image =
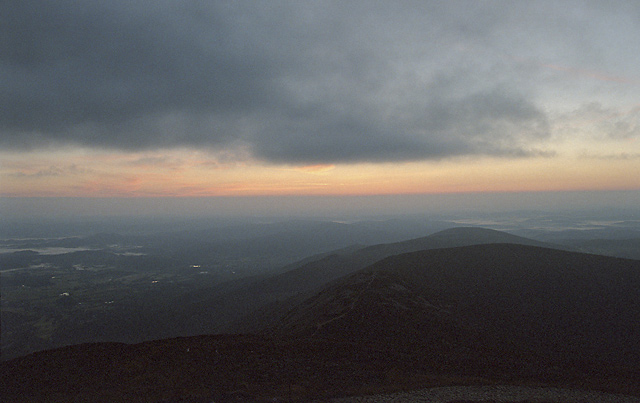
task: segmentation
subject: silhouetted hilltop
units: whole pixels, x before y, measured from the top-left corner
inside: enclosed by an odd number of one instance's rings
[[[548,244],[495,230],[473,227],[458,227],[441,231],[431,235],[407,241],[363,247],[354,251],[348,250],[329,255],[317,261],[308,263],[297,268],[268,280],[272,285],[279,282],[285,284],[293,281],[300,280],[298,287],[307,285],[312,288],[358,270],[386,257],[404,253],[430,249],[437,249],[480,244],[505,243],[539,246],[551,246]]]
[[[502,347],[530,349],[546,356],[579,357],[591,360],[630,364],[640,362],[640,347],[636,342],[640,337],[640,262],[515,244],[492,244],[414,252],[390,257],[328,286],[290,311],[273,330],[276,335],[293,334],[344,340],[427,345],[457,345],[472,349],[476,342]]]
[[[307,293],[316,291],[326,284],[337,279],[355,272],[384,258],[404,253],[424,250],[482,244],[507,243],[550,247],[550,244],[521,237],[495,230],[475,227],[458,227],[437,232],[431,235],[407,241],[356,248],[348,248],[325,255],[314,261],[306,261],[290,270],[263,280],[252,285],[247,291],[254,301],[263,298],[266,304],[278,300],[280,302],[236,322],[232,330],[253,331],[270,324],[272,320],[308,295]],[[299,296],[293,300],[283,304],[281,302],[293,296]]]

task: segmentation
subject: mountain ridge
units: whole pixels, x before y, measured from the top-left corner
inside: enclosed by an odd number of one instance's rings
[[[507,242],[538,246],[564,248],[562,247],[510,234],[500,231],[478,227],[454,227],[422,237],[399,242],[373,245],[354,249],[347,248],[325,254],[315,261],[304,260],[300,266],[292,265],[290,270],[280,273],[256,283],[252,287],[252,295],[256,296],[267,291],[277,296],[268,302],[293,298],[292,303],[300,302],[301,294],[308,294],[333,281],[352,273],[389,256],[422,250],[502,242]],[[248,319],[240,319],[227,330],[235,331],[255,331],[270,324],[273,319],[267,312],[262,311],[259,315],[250,315]],[[258,326],[246,325],[255,322]]]
[[[599,256],[517,244],[484,244],[460,247],[418,251],[388,257],[329,284],[294,309],[269,334],[234,334],[173,338],[130,345],[119,343],[98,343],[79,345],[35,353],[1,363],[0,382],[5,397],[37,402],[66,401],[72,399],[165,402],[298,401],[416,389],[435,386],[497,384],[555,386],[629,394],[640,397],[638,347],[635,343],[640,336],[640,261]]]
[[[416,322],[444,320],[449,332],[462,329],[472,338],[473,329],[483,328],[482,336],[505,342],[501,332],[509,330],[518,342],[539,348],[545,343],[548,352],[566,342],[566,351],[586,350],[602,359],[629,361],[640,359],[640,351],[630,339],[630,334],[640,337],[640,297],[636,294],[640,286],[640,261],[569,252],[516,244],[494,244],[419,251],[389,257],[331,284],[289,312],[272,332],[276,334],[291,333],[319,336],[322,330],[328,335],[350,338],[341,329],[365,340],[371,334],[384,338],[387,329],[397,329],[409,326],[396,318],[408,318],[402,307],[411,307]],[[450,321],[442,312],[455,313]],[[376,324],[374,330],[363,317]],[[379,324],[381,318],[388,319],[390,323]],[[419,334],[419,329],[411,328],[411,332]],[[298,323],[295,318],[305,318]]]

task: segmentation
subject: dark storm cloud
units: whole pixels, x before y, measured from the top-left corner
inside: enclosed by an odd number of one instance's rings
[[[545,115],[524,98],[496,89],[457,97],[434,97],[420,103],[416,101],[409,116],[391,117],[351,110],[333,110],[328,106],[317,111],[303,113],[278,120],[261,132],[254,140],[256,154],[269,160],[284,162],[299,162],[392,161],[436,159],[450,156],[472,154],[524,156],[540,152],[526,146],[529,141],[546,137],[549,130]]]
[[[7,81],[2,98],[2,123],[6,131],[38,132],[55,140],[114,146],[123,148],[153,146],[158,136],[146,122],[170,112],[195,114],[247,108],[252,104],[264,102],[267,64],[259,54],[234,54],[232,47],[224,43],[227,36],[225,22],[216,20],[224,17],[215,12],[202,16],[196,6],[190,7],[159,2],[153,4],[157,9],[146,10],[140,3],[43,1],[14,2],[2,16],[3,37],[7,38],[3,53],[2,68]],[[121,136],[117,132],[133,131],[137,136]],[[78,125],[80,129],[94,128],[95,134],[85,130],[74,130]],[[190,142],[189,134],[185,134],[181,141]],[[201,25],[209,30],[198,31]],[[213,143],[220,139],[210,138]]]
[[[528,88],[510,86],[513,71],[505,65],[493,42],[506,15],[484,3],[434,2],[401,3],[351,2],[300,3],[296,2],[120,1],[8,1],[0,7],[0,77],[0,143],[5,147],[20,149],[69,144],[125,150],[180,146],[221,150],[241,147],[264,160],[288,163],[421,160],[473,154],[520,156],[538,152],[538,144],[550,132],[545,115],[535,104]]]

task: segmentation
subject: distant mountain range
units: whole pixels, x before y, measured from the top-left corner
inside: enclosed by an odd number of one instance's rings
[[[225,320],[228,327],[251,329],[255,334],[183,337],[129,345],[114,343],[87,344],[40,352],[1,363],[0,387],[11,401],[70,401],[80,395],[80,400],[169,401],[298,401],[441,385],[509,383],[574,387],[640,395],[640,279],[640,261],[551,249],[551,245],[497,231],[478,228],[454,228],[409,241],[364,247],[351,247],[308,259],[268,278],[246,279],[183,297],[184,304],[170,316],[177,331],[208,333]]]
[[[469,349],[478,341],[486,345],[526,348],[544,355],[562,354],[619,364],[640,363],[640,346],[632,335],[640,335],[640,262],[515,244],[486,244],[472,246],[421,251],[392,256],[329,285],[291,310],[272,330],[270,334],[336,338],[342,340],[388,344],[396,342],[399,349],[403,346],[456,345]]]
[[[506,243],[552,247],[553,245],[494,230],[474,227],[459,227],[441,231],[428,236],[406,241],[362,247],[355,246],[328,253],[287,266],[281,273],[250,282],[244,281],[237,282],[232,287],[220,288],[208,293],[200,293],[201,298],[185,316],[189,318],[195,323],[219,324],[224,320],[229,321],[227,327],[217,327],[215,331],[258,331],[268,326],[281,315],[312,292],[332,281],[359,270],[384,258],[398,254],[422,250],[454,247],[479,244]],[[237,309],[230,308],[225,311],[237,313],[235,319],[228,316],[220,318],[220,311],[216,307],[233,305],[235,301]]]

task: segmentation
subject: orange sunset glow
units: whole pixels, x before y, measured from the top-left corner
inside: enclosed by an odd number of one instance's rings
[[[261,163],[245,164],[211,164],[197,152],[125,154],[119,155],[88,152],[83,157],[74,159],[65,153],[36,155],[36,160],[27,163],[21,158],[5,155],[2,171],[3,179],[2,193],[6,196],[33,197],[170,197],[282,195],[353,195],[482,192],[556,191],[561,190],[608,190],[637,189],[639,177],[632,173],[640,172],[640,156],[621,154],[617,157],[578,155],[570,158],[540,157],[517,160],[501,158],[460,159],[447,161],[341,165],[301,167],[281,166]]]
[[[640,190],[640,80],[634,51],[640,31],[632,9],[584,7],[583,18],[590,17],[589,35],[583,33],[584,21],[568,8],[511,3],[509,13],[488,3],[462,7],[438,5],[397,5],[386,8],[290,3],[287,14],[268,7],[203,7],[197,19],[186,4],[172,8],[164,5],[127,16],[116,4],[94,4],[79,16],[58,5],[62,22],[49,26],[34,14],[21,29],[5,33],[13,52],[4,52],[3,62],[12,74],[0,96],[0,197],[162,198],[177,197],[338,196]],[[98,16],[104,16],[95,33],[77,36]],[[32,30],[32,37],[19,34]]]

